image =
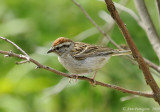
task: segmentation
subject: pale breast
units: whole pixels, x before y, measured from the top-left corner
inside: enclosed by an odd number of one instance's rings
[[[96,57],[90,57],[83,60],[76,60],[69,55],[66,56],[62,58],[63,57],[58,57],[59,62],[70,72],[76,74],[84,74],[92,72],[97,70],[103,67],[106,62],[107,62],[110,57],[111,56],[103,57],[100,56]]]

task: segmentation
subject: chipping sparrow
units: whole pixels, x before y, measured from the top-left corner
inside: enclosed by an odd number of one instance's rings
[[[96,71],[99,69],[103,67],[103,66],[108,60],[111,56],[123,55],[127,55],[131,54],[131,51],[129,50],[115,50],[111,48],[104,47],[96,45],[92,45],[80,42],[73,42],[72,40],[62,37],[60,37],[53,42],[52,46],[47,53],[49,53],[53,52],[57,54],[59,62],[70,72],[78,75],[88,73],[94,72],[95,70],[95,73],[93,77],[94,80],[96,73]]]

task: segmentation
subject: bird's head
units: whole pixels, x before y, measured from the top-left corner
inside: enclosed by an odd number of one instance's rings
[[[67,38],[61,37],[60,37],[54,41],[52,45],[52,46],[47,53],[52,53],[52,52],[57,54],[59,56],[63,56],[71,51],[74,46],[74,42],[71,40]]]

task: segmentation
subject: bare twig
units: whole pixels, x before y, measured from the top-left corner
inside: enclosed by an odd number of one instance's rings
[[[8,39],[5,38],[0,36],[0,39],[4,40],[8,42],[14,46],[20,51],[27,57],[27,60],[29,60],[29,55],[17,45]]]
[[[106,34],[96,23],[89,15],[81,5],[74,0],[72,0],[73,2],[74,3],[78,6],[85,15],[94,26],[98,29],[99,29],[99,32],[105,37],[116,47],[120,49],[122,49],[115,41],[111,39],[109,35]],[[160,73],[160,68],[159,70],[160,67],[153,63],[149,61],[148,62],[146,58],[145,61],[149,66],[155,70]],[[130,59],[132,59],[131,56]],[[105,36],[107,35],[107,37]],[[111,26],[112,28],[112,25]]]
[[[132,52],[133,56],[137,62],[138,62],[139,66],[143,72],[146,82],[148,83],[154,94],[154,98],[156,102],[157,101],[160,105],[160,90],[157,84],[151,74],[148,67],[145,62],[140,53],[136,47],[136,46],[133,41],[131,36],[130,35],[126,26],[121,19],[115,7],[113,2],[111,1],[113,0],[105,0],[106,4],[107,7],[111,15],[118,25],[122,32]]]
[[[152,46],[158,57],[158,58],[160,62],[160,40],[158,36],[158,34],[154,26],[148,11],[144,2],[144,0],[135,0],[135,4],[137,8],[139,14],[143,23],[144,23],[145,30],[148,36],[147,36]]]
[[[144,59],[147,64],[152,68],[158,72],[160,73],[160,66],[158,66],[147,59]]]
[[[146,97],[151,98],[153,98],[153,94],[151,93],[147,93],[136,91],[130,90],[114,85],[103,83],[104,82],[95,81],[91,78],[90,78],[83,76],[78,76],[78,79],[83,80],[85,80],[93,83],[93,81],[95,85],[99,85],[105,87],[111,88],[122,92],[132,94]],[[30,57],[30,62],[34,63],[36,65],[40,68],[50,71],[57,74],[58,75],[65,77],[70,78],[76,79],[77,77],[77,75],[72,75],[61,72],[54,69],[48,66],[40,64],[39,62],[31,58]],[[0,54],[4,54],[12,57],[16,57],[24,60],[27,60],[27,57],[26,56],[13,53],[6,51],[4,51],[0,50]]]

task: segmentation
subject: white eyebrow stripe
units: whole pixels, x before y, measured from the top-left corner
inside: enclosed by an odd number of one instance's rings
[[[57,47],[62,47],[64,45],[70,45],[72,43],[70,42],[67,42],[57,45]]]

